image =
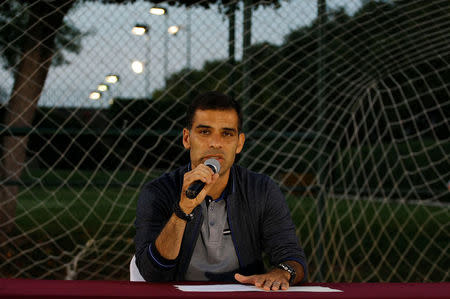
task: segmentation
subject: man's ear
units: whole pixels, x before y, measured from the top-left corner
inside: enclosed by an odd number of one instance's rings
[[[245,141],[245,135],[244,133],[240,133],[238,137],[239,138],[238,143],[238,145],[236,149],[236,154],[238,154],[242,151]]]
[[[189,133],[190,133],[188,129],[186,128],[184,128],[183,131],[183,145],[185,148],[186,149],[190,149],[190,137]]]

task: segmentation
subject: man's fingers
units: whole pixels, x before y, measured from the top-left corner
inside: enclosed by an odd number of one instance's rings
[[[254,276],[248,276],[242,275],[238,273],[236,273],[235,276],[234,276],[237,281],[244,284],[254,284],[255,278],[254,280]]]
[[[251,284],[256,286],[257,287],[262,288],[265,281],[264,278],[259,275],[255,275],[247,276],[237,273],[236,275],[235,273],[235,279],[239,282],[245,284]]]
[[[281,286],[281,283],[278,281],[274,281],[272,284],[272,285],[271,289],[274,290],[279,290]]]
[[[209,190],[215,183],[219,177],[219,174],[215,173],[217,174],[214,174],[211,178],[210,182],[208,183],[206,183],[206,185],[204,189],[205,190],[209,191]]]
[[[264,286],[265,280],[264,278],[260,276],[256,276],[254,281],[254,285],[259,288],[263,288]]]
[[[203,189],[200,192],[197,196],[196,200],[200,203],[201,203],[208,193],[214,184],[217,180],[219,176],[218,174],[214,174],[214,175],[210,183],[207,183]]]
[[[259,288],[263,289],[267,291],[274,290],[287,290],[289,287],[289,283],[285,281],[282,280],[284,279],[279,280],[273,277],[269,277],[266,275],[257,275],[247,276],[236,273],[235,275],[235,279],[239,282],[245,284],[251,284]]]
[[[237,272],[234,276],[234,277],[238,282],[243,283],[249,283],[249,276],[245,276],[238,273]]]
[[[188,173],[186,173],[184,179],[185,187],[188,188],[190,184],[191,184],[195,181],[199,180],[206,183],[207,184],[211,182],[212,178],[212,172],[209,168],[207,169],[201,168],[199,167],[194,170]]]
[[[272,281],[268,280],[266,280],[263,285],[262,288],[265,290],[270,290],[272,286]]]
[[[183,203],[179,205],[185,212],[190,211],[202,202],[211,188],[218,179],[220,174],[214,174],[212,170],[208,167],[202,164],[184,175],[181,197]],[[205,186],[197,196],[195,199],[191,199],[187,200],[186,191],[195,181],[201,181],[205,183]]]
[[[285,290],[289,289],[289,283],[285,271],[278,269],[273,269],[273,270],[265,274],[254,275],[250,276],[246,276],[239,274],[235,275],[236,280],[242,283],[252,284],[259,288],[263,289],[267,291]]]
[[[214,174],[212,170],[208,167],[202,164],[198,166],[189,172],[188,172],[184,175],[183,186],[183,191],[187,190],[190,185],[194,182],[197,181],[201,181],[208,185],[215,183],[219,175],[218,174]]]
[[[280,289],[281,285],[278,281],[278,285],[274,286],[273,281],[269,280],[266,280],[264,276],[262,275],[258,275],[246,276],[238,273],[236,274],[235,275],[235,279],[239,282],[245,284],[251,284],[259,288],[266,290],[276,290]]]

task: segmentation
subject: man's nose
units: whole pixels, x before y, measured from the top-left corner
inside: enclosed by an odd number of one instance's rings
[[[209,144],[210,148],[221,148],[222,146],[222,139],[220,135],[221,134],[212,134],[210,137]]]

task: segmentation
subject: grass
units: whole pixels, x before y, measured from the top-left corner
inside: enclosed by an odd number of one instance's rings
[[[441,281],[447,279],[450,262],[448,251],[448,240],[449,212],[448,208],[433,207],[389,202],[378,202],[363,200],[347,200],[327,199],[327,219],[324,231],[325,261],[325,268],[331,270],[324,274],[327,281]],[[311,228],[316,229],[317,219],[312,199],[308,202],[303,199],[297,205],[291,201],[290,205],[294,211],[293,216],[294,221],[299,230],[300,239],[304,238],[307,242],[303,244],[306,252],[310,259],[310,265],[312,272],[316,271],[318,261],[314,258],[317,247],[315,238],[305,238],[301,236],[311,236]]]
[[[136,204],[140,189],[143,183],[159,175],[159,173],[130,172],[122,171],[113,173],[103,172],[78,172],[60,171],[56,172],[28,171],[23,178],[31,181],[39,179],[33,187],[22,189],[19,196],[16,217],[16,235],[9,244],[0,250],[7,263],[0,263],[0,273],[2,277],[50,278],[63,279],[66,272],[66,266],[89,240],[96,241],[78,265],[79,279],[127,279],[129,260],[134,251],[134,223]],[[316,199],[310,196],[288,196],[288,201],[300,241],[308,257],[311,276],[316,277],[319,259],[325,262],[325,281],[439,281],[448,280],[449,258],[449,208],[437,207],[396,202],[382,202],[331,198],[327,199],[326,221],[323,233],[325,254],[323,258],[318,257],[318,243],[315,237],[318,221],[315,205]],[[71,184],[88,180],[92,183],[85,185]],[[71,182],[70,186],[60,184],[65,180]],[[109,187],[106,182],[116,182]]]
[[[142,170],[133,171],[125,170],[106,171],[106,170],[71,170],[61,169],[56,170],[34,169],[25,169],[24,173],[22,174],[21,179],[27,185],[35,184],[49,186],[59,186],[63,184],[69,184],[74,187],[79,186],[91,185],[92,187],[105,186],[113,186],[120,187],[124,185],[136,187],[159,176],[163,172],[159,170],[150,172]]]

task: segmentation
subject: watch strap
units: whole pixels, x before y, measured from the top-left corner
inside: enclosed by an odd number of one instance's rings
[[[292,285],[294,283],[296,275],[296,272],[294,268],[288,264],[286,263],[281,263],[279,264],[278,264],[277,268],[287,271],[290,275],[289,284]]]
[[[180,208],[179,203],[180,202],[175,202],[174,207],[173,207],[175,215],[179,218],[188,222],[192,220],[194,218],[194,214],[193,213],[187,214]]]

